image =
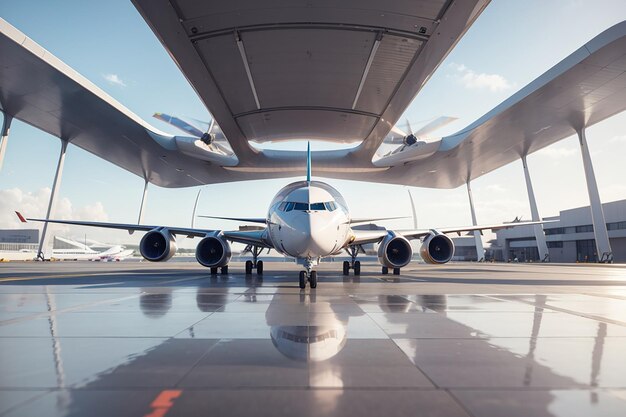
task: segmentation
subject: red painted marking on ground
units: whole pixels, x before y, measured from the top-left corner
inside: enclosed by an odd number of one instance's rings
[[[144,417],[164,417],[169,410],[173,405],[173,401],[177,398],[182,394],[182,390],[163,390],[154,400],[150,405],[153,409],[151,413],[145,415]]]

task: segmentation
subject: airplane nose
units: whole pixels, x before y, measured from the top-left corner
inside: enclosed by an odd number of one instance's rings
[[[331,230],[333,228],[329,221],[322,216],[317,215],[314,213],[307,213],[308,217],[309,234],[308,255],[313,257],[320,256],[325,256],[331,253],[334,248],[336,230]]]
[[[333,250],[335,246],[336,236],[336,225],[333,227],[330,222],[318,213],[312,212],[300,212],[293,215],[291,228],[285,228],[281,240],[286,252],[295,257],[308,257],[315,258],[329,255]]]

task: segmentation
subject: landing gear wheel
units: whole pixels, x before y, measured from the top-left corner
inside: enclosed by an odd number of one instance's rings
[[[313,289],[317,287],[317,271],[311,271],[309,280],[311,288],[313,288]]]
[[[245,271],[246,275],[250,275],[252,273],[253,265],[252,261],[249,260],[245,262]]]
[[[393,274],[396,275],[400,275],[400,268],[393,268]]]
[[[227,275],[228,273],[228,266],[224,266],[222,267],[221,268],[221,274],[223,275]]]
[[[210,274],[213,275],[217,275],[218,271],[218,268],[216,267],[211,267],[210,270]]]
[[[306,275],[305,271],[300,271],[299,278],[299,286],[302,290],[303,289],[306,287]]]
[[[360,261],[355,261],[354,266],[354,275],[356,276],[360,275],[361,270],[361,266]]]
[[[389,273],[389,268],[385,266],[383,266],[382,269],[382,274],[385,275]]]
[[[350,263],[348,261],[344,261],[343,264],[343,275],[347,276],[348,274],[349,276]]]
[[[257,265],[256,270],[257,268],[257,273],[258,275],[262,275],[263,273],[263,261],[257,261]]]

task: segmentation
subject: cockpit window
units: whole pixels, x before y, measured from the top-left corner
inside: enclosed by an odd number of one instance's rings
[[[294,210],[301,211],[333,211],[337,209],[338,205],[333,201],[328,202],[310,203],[294,202],[282,202],[278,207],[279,211],[289,212]]]

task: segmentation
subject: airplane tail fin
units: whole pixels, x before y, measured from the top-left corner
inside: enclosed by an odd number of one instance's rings
[[[310,142],[307,142],[307,181],[310,185],[311,179],[311,157]]]

